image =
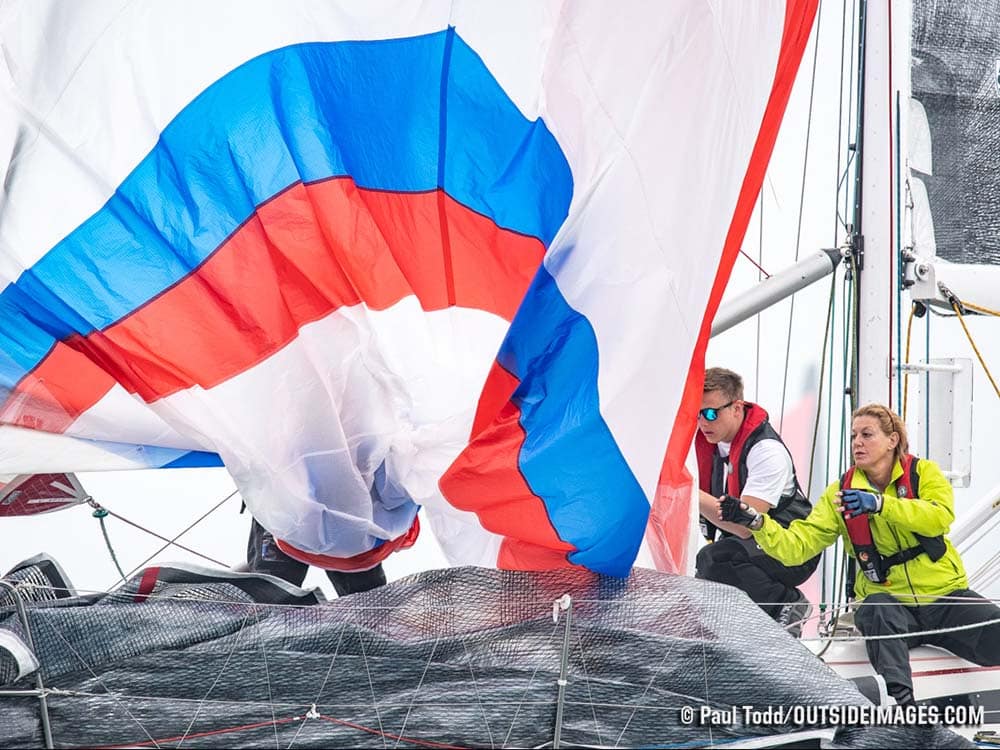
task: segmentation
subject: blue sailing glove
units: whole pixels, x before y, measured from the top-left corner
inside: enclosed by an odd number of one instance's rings
[[[742,525],[752,530],[760,530],[763,520],[760,513],[753,508],[743,503],[737,498],[732,497],[728,495],[724,495],[720,500],[720,508],[722,520]]]
[[[841,494],[841,503],[848,518],[868,513],[867,514],[877,513],[881,511],[883,504],[883,499],[882,495],[870,491],[854,489],[845,489]]]

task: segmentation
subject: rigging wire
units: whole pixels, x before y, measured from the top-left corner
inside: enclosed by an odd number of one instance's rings
[[[903,275],[904,263],[902,241],[902,212],[901,139],[900,93],[895,91],[895,105],[893,127],[895,154],[895,228],[895,275],[898,279],[898,283],[893,284],[893,274],[890,272],[890,285],[895,290],[896,344],[896,366],[895,370],[897,391],[895,407],[899,412],[903,398],[903,382],[900,362],[901,358],[902,333],[901,329],[902,319]],[[893,308],[890,305],[889,336],[891,354]],[[892,369],[890,365],[889,393],[892,398]],[[891,8],[890,10],[890,34],[891,32]],[[890,77],[892,59],[890,54]]]
[[[150,741],[153,746],[158,748],[161,747],[135,715],[130,711],[128,707],[120,698],[120,697],[111,691],[101,678],[73,646],[71,642],[60,632],[59,628],[52,624],[51,631],[58,637],[74,656],[90,674],[96,684],[103,688],[105,692],[104,696],[110,697],[141,730]]]
[[[761,316],[759,312],[755,317],[756,338],[755,359],[755,377],[754,381],[755,395],[755,402],[760,403],[760,369],[761,357],[760,353],[761,335]],[[759,197],[758,256],[759,261],[763,261],[764,211],[764,192],[762,187]],[[758,284],[761,280],[760,273],[758,273]]]
[[[802,221],[806,191],[805,187],[809,160],[812,126],[814,99],[822,23],[822,3],[816,17],[814,47],[806,125],[805,141],[800,189],[800,197],[796,223],[795,262],[799,262],[802,236]],[[789,313],[783,377],[778,431],[781,432],[785,410],[790,354],[796,298],[792,294]]]
[[[840,239],[841,230],[848,237],[851,230],[846,221],[850,199],[850,185],[846,183],[858,152],[853,146],[847,148],[843,169],[840,169],[841,156],[845,153],[844,144],[845,124],[850,123],[854,115],[854,78],[856,67],[853,63],[858,14],[855,1],[851,1],[849,10],[846,3],[842,6],[841,21],[836,155],[838,177],[835,186],[833,233],[833,247],[839,247],[843,244]],[[826,408],[827,418],[824,468],[826,477],[831,475],[831,457],[835,445],[832,435],[834,419],[834,342],[830,340],[836,328],[837,313],[836,298],[836,273],[831,281],[831,294],[824,343],[824,352],[829,341],[829,359],[820,359],[820,395],[818,399],[817,422],[811,450],[810,479],[812,484],[813,462],[817,450],[819,411],[822,407],[823,369],[827,370],[829,382]],[[822,622],[828,581],[833,585],[833,617],[830,623],[830,631],[835,633],[839,617],[841,598],[844,592],[843,579],[846,560],[842,544],[838,538],[833,548],[823,552],[822,577],[822,597],[820,617]],[[850,304],[848,281],[851,277],[850,254],[845,254],[843,331],[842,336],[843,345],[841,382],[847,386],[847,348]],[[843,472],[844,454],[844,401],[841,397],[840,440],[838,455],[838,475]],[[838,198],[843,195],[843,214],[840,208]],[[820,651],[820,655],[828,649],[828,644]],[[846,44],[849,28],[850,44]]]
[[[597,734],[599,746],[605,746],[596,712],[596,706],[584,649],[583,638],[578,627],[576,634],[576,638],[580,656],[580,661],[583,668],[583,674],[585,683],[587,688],[588,700],[591,706],[591,712],[594,723],[595,733]]]
[[[148,557],[142,562],[128,573],[126,577],[130,577],[143,568],[163,551],[176,542],[176,540],[187,533],[208,516],[223,505],[230,499],[238,494],[238,490],[233,491],[175,536],[166,544],[161,547],[152,555]]]
[[[267,654],[264,640],[264,636],[260,629],[257,629],[257,641],[260,648],[263,664],[263,672],[267,691],[268,705],[270,706],[276,750],[280,750],[280,746],[277,728],[277,719],[269,667],[268,668]]]
[[[986,589],[1000,578],[1000,550],[984,562],[977,573],[970,577],[970,585],[974,583],[977,589],[980,588]],[[996,521],[991,525],[996,527]]]
[[[825,361],[830,336],[836,291],[836,273],[832,275],[826,323],[824,327],[824,336],[822,352],[820,359],[821,366],[819,376],[818,392],[816,402],[816,414],[811,445],[808,477],[806,490],[808,494],[814,482],[814,472],[819,429],[822,416],[823,400],[824,370],[822,366]],[[827,594],[825,569],[827,556],[822,557],[824,570],[821,580],[821,599],[825,600]],[[821,615],[825,608],[820,604]]]
[[[364,635],[358,622],[358,643],[360,647],[360,653],[365,670],[368,684],[372,699],[372,704],[378,725],[378,732],[382,737],[384,750],[388,748],[387,737],[383,725],[382,715],[380,710],[376,693],[367,651],[365,647]],[[372,640],[374,644],[374,634]]]
[[[850,94],[854,87],[854,75],[857,67],[853,65],[853,52],[856,48],[855,35],[858,26],[853,22],[858,16],[856,0],[852,0],[849,12],[845,5],[842,20],[839,99],[838,110],[838,131],[837,150],[839,166],[839,156],[843,147],[842,128],[844,121],[851,122],[854,115],[853,107],[854,99]],[[838,194],[843,190],[844,201],[843,214],[837,212],[836,221],[846,234],[849,230],[847,218],[850,195],[850,190],[844,187],[857,153],[855,148],[849,147],[843,172],[837,184],[836,190]],[[845,98],[844,77],[845,67],[849,70],[847,93]],[[850,46],[845,45],[845,36],[848,25],[850,29]],[[846,97],[847,103],[847,116],[844,118],[844,103]],[[852,50],[850,62],[846,56],[847,50]],[[847,18],[853,19],[848,23]]]
[[[931,322],[932,316],[926,316],[924,346],[925,358],[929,360],[931,349]],[[930,394],[931,390],[930,381],[928,378],[924,396],[924,414],[930,414]],[[924,420],[924,441],[923,445],[930,445],[930,420]]]
[[[917,307],[917,303],[913,302],[909,313],[906,332],[906,336],[905,357],[904,364],[910,364],[911,344],[912,326]],[[907,371],[903,376],[902,418],[905,424],[907,418],[908,402],[909,374]]]
[[[279,725],[315,718],[379,736],[385,740],[390,739],[421,747],[449,750],[464,750],[464,746],[454,745],[384,732],[352,722],[318,713],[312,716],[307,713],[301,715],[204,731],[187,735],[163,738],[147,741],[122,744],[97,746],[97,750],[116,750],[127,748],[147,747],[151,746],[160,747],[160,743],[171,743],[181,739],[193,739],[230,734],[273,726],[276,733]]]
[[[808,482],[811,487],[813,482],[816,448],[822,412],[822,403],[824,380],[823,371],[821,368],[818,387],[816,417],[814,423],[808,478]],[[831,280],[831,285],[826,322],[824,328],[824,335],[821,358],[821,363],[825,361],[827,353],[827,348],[830,341],[830,332],[832,328],[832,323],[836,290],[836,275],[834,274]]]
[[[119,520],[160,540],[194,555],[228,570],[229,565],[159,534],[152,530],[130,520],[103,506],[91,497],[87,503],[94,508],[93,516],[100,520],[102,529],[105,533],[105,539],[110,553],[124,581],[126,577],[118,563],[104,527],[104,517],[110,516]]]
[[[854,25],[847,22],[846,3],[840,17],[841,22],[837,128],[836,151],[837,171],[841,173],[835,185],[834,195],[838,197],[849,172],[855,151],[851,150],[847,152],[844,168],[841,172],[840,163],[843,147],[845,116],[844,118],[846,50],[853,48]],[[836,271],[831,280],[831,294],[828,312],[827,328],[824,335],[824,351],[829,340],[829,361],[825,356],[820,361],[820,388],[822,392],[823,372],[826,367],[829,380],[826,409],[826,437],[824,461],[824,476],[830,476],[830,458],[832,444],[833,412],[834,344],[832,340],[836,325]],[[822,558],[822,573],[820,615],[825,613],[825,601],[829,593],[827,589],[828,581],[832,581],[834,592],[838,591],[837,572],[840,556],[835,552],[824,551]],[[839,201],[834,197],[833,247],[841,247],[840,235],[842,228],[846,234],[847,228],[839,210]],[[818,433],[814,431],[811,455],[815,458]],[[850,24],[851,47],[845,45],[847,29]],[[849,120],[853,101],[849,96],[847,102]],[[818,409],[822,408],[822,397],[817,398]],[[844,190],[845,214],[848,196]],[[814,482],[810,468],[810,483]],[[834,627],[838,615],[834,614]],[[839,605],[839,596],[834,602]],[[817,428],[820,419],[817,415]]]
[[[462,644],[464,652],[466,656],[466,660],[473,686],[478,706],[482,715],[484,724],[486,728],[490,743],[491,750],[496,747],[485,706],[484,706],[478,683],[473,667],[473,658],[467,644],[465,635],[461,634],[457,634]]]
[[[244,600],[235,600],[231,598],[217,598],[201,596],[193,597],[180,597],[174,594],[159,594],[153,592],[142,595],[145,600],[153,601],[157,600],[166,602],[199,604],[242,605],[249,608],[265,610],[270,609],[306,609],[316,611],[316,603],[304,604],[251,602]],[[431,607],[425,605],[421,608],[427,612],[453,613],[467,609],[466,605],[439,605]],[[380,606],[353,604],[355,609],[368,612],[388,612],[400,609],[401,605],[384,605]],[[31,583],[31,588],[38,590],[74,594],[75,590],[62,587],[57,587]],[[573,599],[575,604],[608,605],[610,601],[599,599]],[[944,596],[935,598],[957,603],[976,602],[966,597],[958,597]],[[103,594],[111,596],[120,595],[114,591],[98,591],[84,590],[89,594]],[[1000,605],[1000,598],[982,597],[989,601]],[[765,605],[786,604],[785,600],[780,602],[760,602]],[[535,601],[540,605],[545,605],[545,598]],[[882,606],[875,602],[870,602],[868,606]],[[548,638],[551,642],[554,633]],[[617,606],[619,602],[611,602]]]

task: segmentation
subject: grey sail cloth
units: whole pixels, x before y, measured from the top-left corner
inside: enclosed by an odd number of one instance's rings
[[[925,183],[929,199],[938,256],[954,262],[1000,264],[1000,149],[1000,4],[1000,0],[917,0],[913,3],[911,76],[913,96],[926,112],[930,141],[931,162],[920,165],[933,174],[918,173],[914,176]]]
[[[553,742],[564,641],[569,647],[560,739],[567,746],[702,746],[814,728],[793,725],[745,726],[741,719],[713,727],[682,723],[681,707],[729,709],[733,706],[862,705],[868,701],[768,618],[741,592],[728,586],[638,569],[625,581],[572,570],[528,574],[470,567],[431,571],[331,602],[270,577],[178,566],[147,569],[113,594],[29,602],[31,629],[46,686],[59,690],[48,697],[56,746],[313,747],[541,747]],[[972,747],[956,735],[940,728],[826,728],[826,747]],[[38,701],[32,697],[0,697],[0,734],[6,747],[42,747]],[[24,635],[12,606],[0,610],[0,632]],[[552,604],[566,593],[573,599],[568,642],[564,610],[554,623]],[[32,688],[33,679],[8,674],[9,687]]]

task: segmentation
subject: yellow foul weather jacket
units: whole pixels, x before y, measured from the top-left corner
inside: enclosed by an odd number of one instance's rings
[[[926,459],[920,459],[916,466],[919,477],[918,499],[898,498],[895,481],[904,473],[900,462],[895,462],[890,485],[886,488],[882,510],[869,516],[872,538],[881,555],[886,557],[919,544],[913,533],[929,537],[947,534],[954,519],[953,489],[936,463]],[[838,535],[843,538],[847,552],[853,557],[854,553],[843,518],[833,501],[840,487],[839,481],[829,485],[807,518],[795,521],[786,529],[765,515],[762,528],[753,533],[755,541],[769,555],[788,565],[801,564],[835,542]],[[926,553],[890,568],[884,584],[872,582],[859,570],[855,582],[856,595],[860,600],[874,593],[886,593],[900,599],[902,604],[923,602],[969,587],[962,560],[949,539],[945,538],[946,553],[934,563]],[[855,469],[850,487],[876,492],[861,469]]]

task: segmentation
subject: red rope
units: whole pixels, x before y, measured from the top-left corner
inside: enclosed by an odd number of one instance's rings
[[[162,743],[192,739],[272,726],[304,719],[300,716],[287,718],[249,724],[233,727],[207,731],[141,742],[133,742],[117,745],[98,746],[95,750],[114,750],[120,748],[124,748],[158,746]]]
[[[467,750],[463,747],[426,740],[419,740],[412,738],[384,732],[343,720],[337,719],[323,715],[319,715],[320,718],[330,722],[343,725],[379,736],[425,747],[436,748],[447,750]]]
[[[148,747],[172,742],[226,734],[253,729],[274,726],[296,721],[305,720],[305,716],[296,716],[287,718],[201,732],[141,742],[130,742],[125,744],[97,746],[94,750],[118,750],[123,748]],[[419,746],[444,750],[467,750],[464,747],[426,740],[420,740],[413,738],[381,731],[351,722],[320,714],[317,718],[379,736]]]
[[[769,274],[749,255],[741,249],[740,254],[744,256],[748,260],[767,278],[770,278],[770,274]]]

